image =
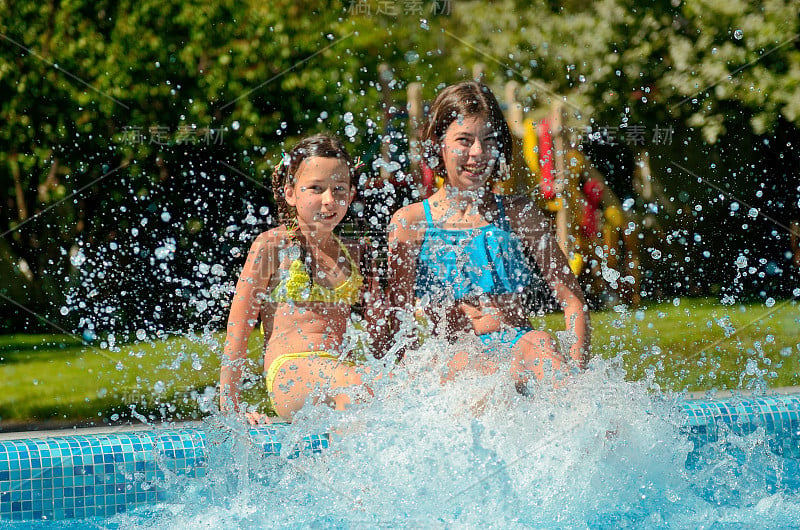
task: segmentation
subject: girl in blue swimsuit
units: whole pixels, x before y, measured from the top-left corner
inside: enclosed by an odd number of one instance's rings
[[[588,310],[576,278],[571,273],[565,256],[558,246],[549,221],[533,201],[526,197],[504,196],[492,194],[493,183],[507,175],[512,153],[511,134],[495,97],[487,87],[473,80],[446,87],[435,99],[421,138],[425,163],[444,178],[444,185],[428,199],[402,208],[393,217],[389,231],[389,295],[392,305],[399,310],[414,311],[421,309],[434,321],[434,329],[451,337],[474,332],[488,346],[504,345],[512,351],[511,374],[519,389],[532,376],[542,378],[547,365],[559,369],[565,361],[583,368],[587,359],[589,340]],[[565,314],[566,326],[573,340],[566,359],[548,333],[531,329],[522,292],[540,283],[549,287]],[[496,370],[496,363],[491,356],[476,360],[464,351],[449,362],[451,374],[470,366],[486,371]],[[443,313],[445,322],[437,322]]]

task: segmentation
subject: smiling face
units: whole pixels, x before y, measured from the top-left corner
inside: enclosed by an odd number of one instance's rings
[[[477,115],[457,119],[450,124],[445,132],[441,147],[442,159],[446,176],[445,183],[460,190],[474,190],[482,188],[487,182],[494,172],[501,155],[497,134],[487,116]]]
[[[296,209],[298,224],[316,234],[331,232],[343,219],[354,196],[355,190],[350,183],[350,170],[346,162],[337,158],[319,157],[309,157],[301,163],[292,182],[286,184],[284,188],[286,202]]]

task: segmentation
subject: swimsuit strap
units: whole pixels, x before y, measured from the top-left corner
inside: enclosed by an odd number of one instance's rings
[[[358,272],[357,265],[354,261],[346,247],[341,240],[336,234],[332,234],[333,238],[335,239],[343,253],[345,257],[348,261],[350,265],[351,270],[349,276],[352,276],[353,272]]]
[[[434,227],[430,205],[428,199],[424,199],[423,202],[423,206],[427,224],[429,228],[433,228]]]
[[[511,231],[510,221],[506,214],[502,199],[499,195],[495,194],[494,196],[498,209],[499,220],[501,224],[500,228],[509,232]]]

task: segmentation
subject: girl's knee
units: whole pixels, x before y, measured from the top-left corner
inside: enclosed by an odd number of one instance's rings
[[[553,378],[561,370],[565,359],[560,352],[554,339],[548,333],[540,331],[532,331],[521,338],[516,347],[514,362],[512,366],[512,374],[520,381],[527,381],[531,375],[538,380]]]
[[[517,343],[516,350],[521,357],[526,357],[532,355],[538,355],[542,353],[554,353],[558,351],[556,343],[554,339],[549,333],[542,331],[531,331],[522,336]]]

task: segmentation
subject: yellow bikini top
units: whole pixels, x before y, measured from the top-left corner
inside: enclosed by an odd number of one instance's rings
[[[290,301],[295,302],[318,302],[356,304],[359,300],[359,296],[363,283],[363,277],[359,271],[358,267],[341,241],[334,236],[350,266],[350,276],[341,284],[334,288],[325,287],[312,281],[302,259],[298,258],[292,261],[287,274],[271,293],[271,301],[278,303]]]

